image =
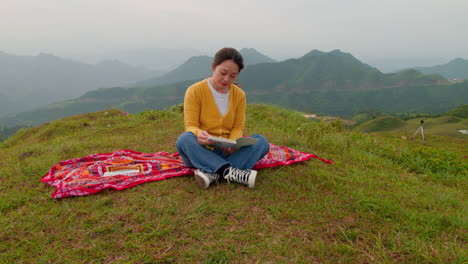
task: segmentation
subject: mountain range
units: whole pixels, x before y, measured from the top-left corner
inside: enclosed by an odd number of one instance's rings
[[[159,76],[145,80],[129,85],[131,87],[147,87],[168,84],[188,80],[200,79],[208,76],[212,73],[211,65],[214,58],[207,56],[193,56],[184,63],[175,69],[161,76]],[[276,61],[252,48],[244,48],[239,50],[244,60],[244,64],[247,66],[262,63],[268,63]]]
[[[4,95],[0,109],[0,114],[5,114],[32,109],[52,103],[75,98],[89,91],[99,88],[121,86],[143,80],[156,80],[156,84],[166,84],[188,79],[194,79],[209,75],[211,71],[210,66],[212,59],[207,56],[192,57],[178,68],[160,77],[160,72],[141,67],[132,66],[117,60],[105,60],[93,65],[42,53],[36,56],[19,56],[0,52],[0,93]],[[253,49],[242,49],[247,62],[254,63],[273,60],[258,52]],[[166,59],[167,55],[160,60]],[[157,57],[152,60],[159,60]]]
[[[384,74],[377,69],[361,62],[350,54],[336,50],[329,52],[314,50],[298,59],[291,59],[280,62],[276,62],[252,49],[244,49],[240,51],[251,64],[240,74],[238,81],[245,86],[246,90],[255,93],[261,93],[284,90],[295,91],[315,89],[323,90],[357,89],[374,89],[415,85],[422,85],[448,82],[441,75],[424,75],[414,70],[407,70],[390,74]],[[201,79],[210,75],[211,71],[210,66],[212,58],[205,56],[191,57],[185,64],[162,76],[135,83],[131,87],[149,87],[168,84],[188,80]],[[251,60],[257,56],[258,60]]]
[[[268,62],[249,65],[240,75],[239,80],[241,87],[248,93],[248,102],[275,104],[302,111],[347,116],[366,109],[379,109],[390,112],[419,111],[438,112],[445,111],[464,103],[463,99],[468,97],[468,83],[450,84],[444,77],[435,74],[426,75],[414,70],[408,70],[392,74],[385,74],[374,68],[359,61],[350,54],[336,50],[329,52],[314,50],[300,58],[277,62]],[[57,103],[38,109],[0,118],[0,125],[11,126],[20,124],[27,125],[34,125],[70,115],[101,110],[111,107],[135,113],[147,109],[163,109],[182,102],[185,91],[191,84],[208,75],[197,78],[168,84],[134,88],[128,87],[105,88],[89,91],[75,99]],[[190,72],[191,67],[197,68],[197,62],[210,63],[209,57],[194,57],[173,72]],[[184,75],[174,74],[174,78],[184,79]]]
[[[324,52],[317,50],[312,51],[297,59],[291,59],[277,63],[268,63],[253,65],[240,75],[238,80],[241,84],[245,84],[245,90],[257,94],[261,94],[282,91],[297,92],[315,90],[362,90],[409,86],[447,83],[446,79],[439,75],[424,75],[416,71],[412,70],[405,71],[393,74],[384,74],[377,69],[363,63],[350,54],[338,50],[334,50],[330,52]]]
[[[102,87],[109,87],[126,84],[150,77],[156,74],[154,71],[139,67],[134,67],[118,61],[103,61],[95,65],[87,64],[42,53],[36,56],[19,56],[0,52],[0,92],[6,96],[12,101],[21,104],[26,105],[29,109],[54,102],[73,98],[79,96],[88,91]]]

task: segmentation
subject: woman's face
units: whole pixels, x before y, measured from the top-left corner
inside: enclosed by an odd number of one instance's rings
[[[227,90],[230,86],[236,79],[239,73],[239,68],[237,64],[232,60],[225,60],[220,64],[214,67],[212,67],[213,71],[213,74],[211,80],[212,84],[216,90],[221,90],[219,91]]]

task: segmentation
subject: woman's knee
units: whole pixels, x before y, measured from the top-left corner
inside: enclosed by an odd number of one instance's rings
[[[196,138],[194,134],[191,132],[183,132],[179,137],[176,142],[176,147],[179,148],[185,145],[194,141],[196,142]]]
[[[264,148],[269,149],[269,143],[267,139],[262,135],[258,134],[255,134],[250,137],[253,137],[258,139],[258,140],[256,144],[257,145],[262,146]]]

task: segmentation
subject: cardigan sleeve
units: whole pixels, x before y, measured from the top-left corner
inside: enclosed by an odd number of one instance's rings
[[[243,131],[245,122],[246,102],[246,98],[245,93],[242,92],[237,104],[236,110],[235,117],[232,129],[231,129],[229,137],[230,139],[235,140],[238,138],[243,136]]]
[[[191,132],[198,136],[198,132],[203,131],[200,128],[200,120],[201,104],[201,100],[200,96],[197,96],[194,86],[190,86],[187,90],[185,94],[184,101],[184,119],[185,129],[187,132]]]

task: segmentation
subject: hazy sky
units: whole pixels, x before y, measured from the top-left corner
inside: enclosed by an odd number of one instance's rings
[[[251,47],[273,58],[284,58],[302,55],[313,49],[325,51],[339,49],[359,57],[417,57],[448,58],[462,57],[468,59],[468,0],[234,0],[230,1],[214,0],[8,0],[0,0],[0,51],[18,54],[34,55],[42,51],[59,55],[80,55],[139,48],[191,48],[210,53],[221,47],[230,46],[238,48]]]

